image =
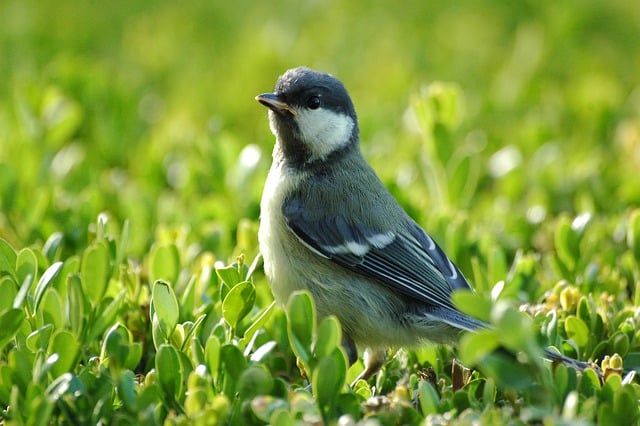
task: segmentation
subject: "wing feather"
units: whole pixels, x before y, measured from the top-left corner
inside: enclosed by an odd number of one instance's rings
[[[302,205],[301,199],[293,198],[285,203],[283,210],[288,226],[301,242],[323,257],[327,258],[348,269],[376,280],[416,300],[424,302],[430,309],[430,313],[455,326],[467,329],[477,328],[483,324],[459,312],[452,304],[451,294],[454,289],[470,289],[470,286],[460,271],[449,259],[435,242],[415,222],[409,222],[398,232],[383,232],[361,225],[350,223],[341,216],[317,219],[312,219]]]

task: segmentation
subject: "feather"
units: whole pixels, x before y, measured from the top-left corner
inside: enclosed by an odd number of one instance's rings
[[[364,225],[351,223],[341,216],[323,217],[312,219],[303,206],[301,199],[293,197],[286,201],[283,207],[283,211],[287,225],[299,240],[317,254],[347,269],[375,280],[426,306],[428,314],[456,327],[467,330],[473,330],[486,325],[461,313],[455,308],[451,300],[451,293],[457,289],[471,290],[470,286],[460,271],[448,258],[436,243],[414,222],[408,222],[395,231],[383,231],[372,229]]]

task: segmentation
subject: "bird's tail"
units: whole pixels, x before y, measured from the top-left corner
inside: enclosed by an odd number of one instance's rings
[[[493,327],[491,325],[482,321],[464,314],[458,311],[446,309],[446,312],[441,312],[440,317],[443,321],[452,326],[465,331],[474,332],[480,329]],[[598,376],[602,378],[603,374],[601,369],[597,364],[590,362],[579,361],[555,351],[549,347],[545,347],[543,353],[543,357],[550,361],[560,363],[573,368],[581,372],[587,369],[591,369],[595,371]]]
[[[550,361],[560,363],[573,368],[579,371],[583,371],[587,369],[591,369],[595,371],[597,375],[601,378],[603,377],[603,372],[597,364],[590,362],[579,361],[559,353],[548,347],[544,349],[544,358]]]

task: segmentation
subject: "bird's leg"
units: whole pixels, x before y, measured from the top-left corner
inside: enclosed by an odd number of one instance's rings
[[[363,355],[364,364],[365,368],[357,377],[354,381],[354,385],[358,380],[367,380],[379,371],[384,364],[386,360],[386,352],[384,349],[380,349],[366,348]]]
[[[386,360],[386,351],[383,349],[378,349],[366,348],[363,355],[363,359],[365,368],[357,377],[352,384],[352,386],[360,379],[366,380],[378,372]],[[342,344],[348,359],[349,365],[354,364],[357,360],[358,355],[357,348],[355,344],[349,335],[343,333],[342,340]]]

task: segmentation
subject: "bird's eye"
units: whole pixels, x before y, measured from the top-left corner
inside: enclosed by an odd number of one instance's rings
[[[319,97],[317,96],[311,96],[307,101],[307,107],[314,110],[320,107],[321,102]]]

